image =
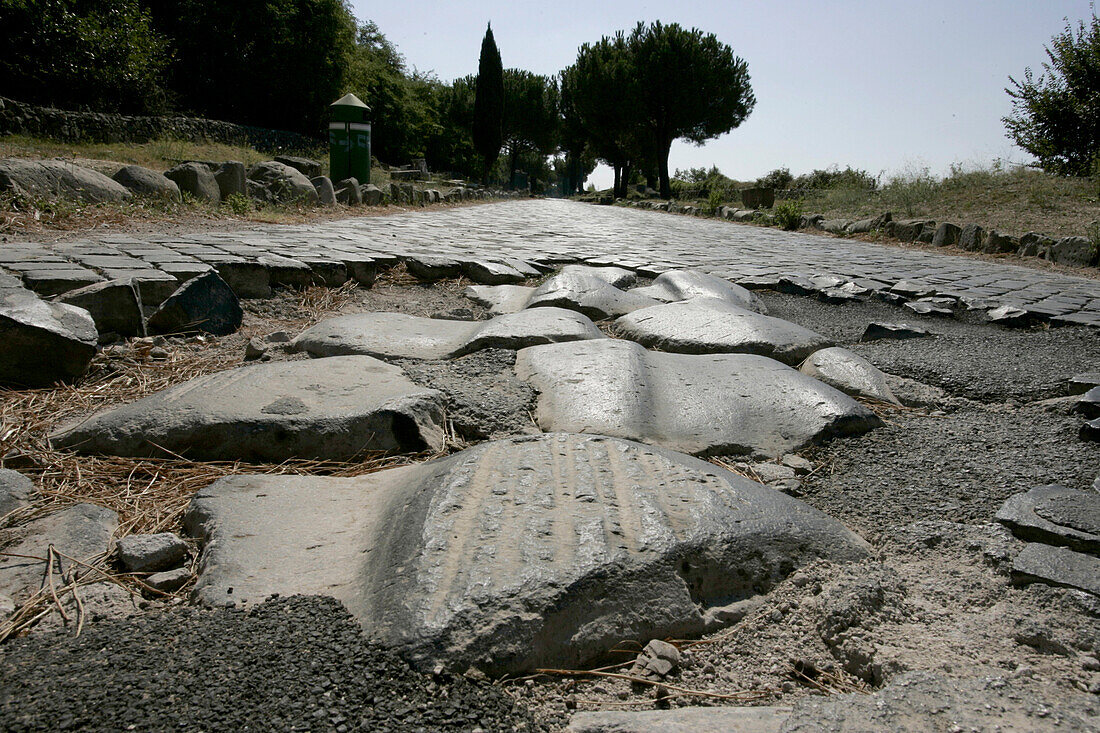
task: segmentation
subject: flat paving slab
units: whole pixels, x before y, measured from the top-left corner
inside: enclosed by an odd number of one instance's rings
[[[347,257],[370,257],[382,262],[419,255],[467,260],[473,250],[488,264],[475,273],[484,282],[514,281],[522,275],[508,261],[617,265],[650,276],[677,269],[692,269],[737,282],[777,282],[781,276],[808,278],[825,276],[844,281],[869,280],[890,287],[901,282],[919,282],[938,295],[1027,308],[1055,323],[1100,325],[1100,280],[933,251],[906,249],[841,238],[627,208],[599,206],[561,200],[527,200],[442,210],[401,212],[392,215],[289,226],[258,225],[248,229],[171,236],[135,233],[118,243],[112,234],[82,240],[97,256],[132,255],[156,269],[165,249],[208,263],[266,266],[258,262],[268,252],[303,262],[344,262]],[[15,272],[27,271],[26,265],[45,260],[78,269],[80,261],[55,247],[32,242],[7,244],[0,266]],[[261,295],[268,286],[261,282],[256,291]]]

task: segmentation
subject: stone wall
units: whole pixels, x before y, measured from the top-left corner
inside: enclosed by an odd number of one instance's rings
[[[164,136],[196,142],[205,141],[236,145],[248,145],[262,151],[304,150],[317,147],[321,140],[296,133],[241,125],[220,121],[188,117],[134,116],[114,114],[70,111],[32,105],[0,97],[0,135],[22,134],[65,142],[125,142],[142,143]]]

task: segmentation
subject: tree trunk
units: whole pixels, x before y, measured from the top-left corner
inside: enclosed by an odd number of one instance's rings
[[[619,191],[616,192],[616,198],[625,198],[628,196],[630,181],[630,175],[632,171],[632,167],[629,162],[624,165],[620,183]]]
[[[613,196],[617,196],[618,194],[620,184],[622,168],[619,164],[613,165],[614,173]]]
[[[660,197],[664,199],[671,199],[671,191],[668,167],[668,159],[672,140],[666,141],[661,141],[658,157],[660,192]]]

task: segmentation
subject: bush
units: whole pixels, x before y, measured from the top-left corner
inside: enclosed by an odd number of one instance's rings
[[[757,179],[755,185],[761,187],[783,190],[789,189],[794,179],[788,168],[778,168]]]
[[[866,191],[875,191],[878,186],[878,179],[865,170],[854,169],[849,166],[842,171],[836,166],[829,169],[818,169],[809,174],[805,174],[797,177],[791,182],[790,187],[795,189],[818,190],[839,188],[858,189]]]
[[[790,231],[798,228],[801,220],[802,212],[801,202],[794,200],[785,200],[776,205],[773,209],[772,214],[772,221],[782,229]]]

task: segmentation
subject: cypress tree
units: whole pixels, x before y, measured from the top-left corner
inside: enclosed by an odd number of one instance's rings
[[[482,43],[476,84],[472,134],[475,148],[484,161],[484,181],[488,183],[489,173],[499,154],[503,140],[503,102],[504,98],[503,71],[500,55],[489,24]]]

